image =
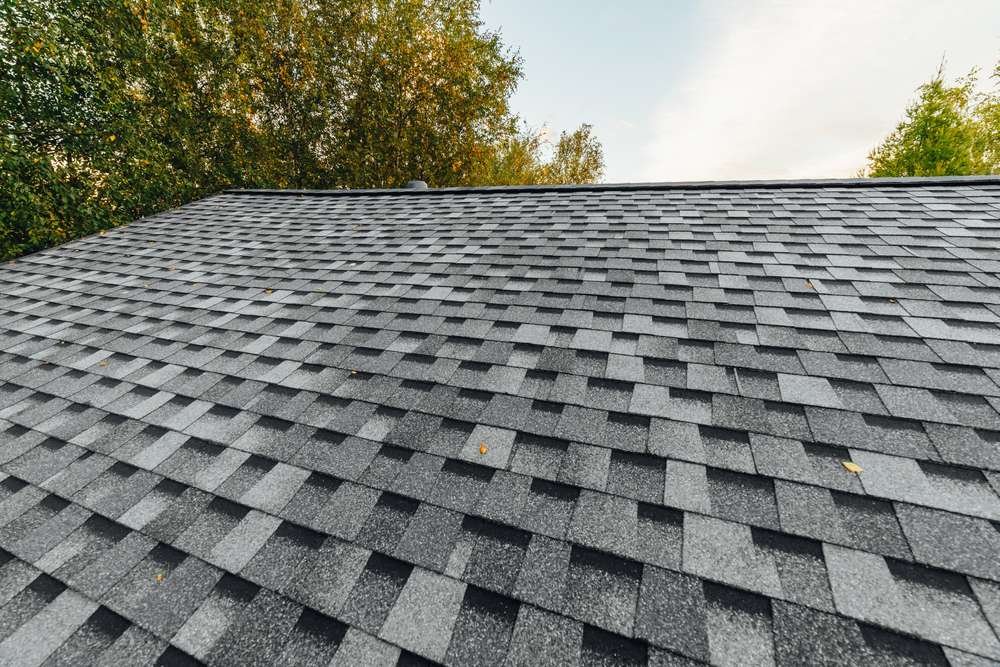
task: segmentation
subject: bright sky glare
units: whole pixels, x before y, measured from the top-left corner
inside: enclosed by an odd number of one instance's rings
[[[614,3],[585,0],[483,0],[482,15],[488,27],[500,29],[506,44],[519,48],[527,74],[513,100],[514,109],[534,126],[546,125],[556,132],[590,121],[605,147],[608,182],[841,177],[853,176],[864,163],[868,151],[893,129],[920,84],[932,77],[943,57],[949,77],[963,75],[974,66],[981,67],[981,85],[992,85],[989,76],[1000,57],[1000,1],[996,0],[789,0],[715,0],[708,2],[641,0]]]

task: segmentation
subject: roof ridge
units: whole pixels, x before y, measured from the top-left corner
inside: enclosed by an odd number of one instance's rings
[[[811,179],[704,181],[572,184],[568,185],[524,185],[468,186],[416,189],[403,188],[311,189],[225,188],[222,192],[230,194],[332,196],[393,195],[411,195],[513,193],[616,191],[697,190],[717,189],[722,190],[743,189],[844,188],[915,187],[977,185],[1000,185],[1000,175],[973,176],[895,177],[879,178]]]

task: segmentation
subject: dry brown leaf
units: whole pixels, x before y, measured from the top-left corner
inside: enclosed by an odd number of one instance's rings
[[[479,446],[479,451],[481,455],[486,455],[489,450],[485,442],[481,442]]]

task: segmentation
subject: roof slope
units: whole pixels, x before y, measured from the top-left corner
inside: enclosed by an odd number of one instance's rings
[[[192,657],[210,664],[415,662],[541,664],[708,663],[983,664],[1000,656],[1000,183],[971,181],[878,184],[851,183],[379,193],[228,193],[2,266],[0,287],[0,663],[180,664]]]

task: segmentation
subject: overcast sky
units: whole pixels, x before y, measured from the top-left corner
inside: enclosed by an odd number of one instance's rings
[[[580,0],[484,0],[482,14],[488,27],[501,30],[505,43],[520,49],[526,76],[513,100],[514,109],[535,126],[545,124],[557,131],[590,121],[605,146],[608,182],[853,176],[864,165],[867,152],[894,127],[920,84],[931,77],[944,57],[949,75],[958,76],[979,65],[984,86],[1000,54],[1000,0],[730,1],[631,0],[615,3]]]

